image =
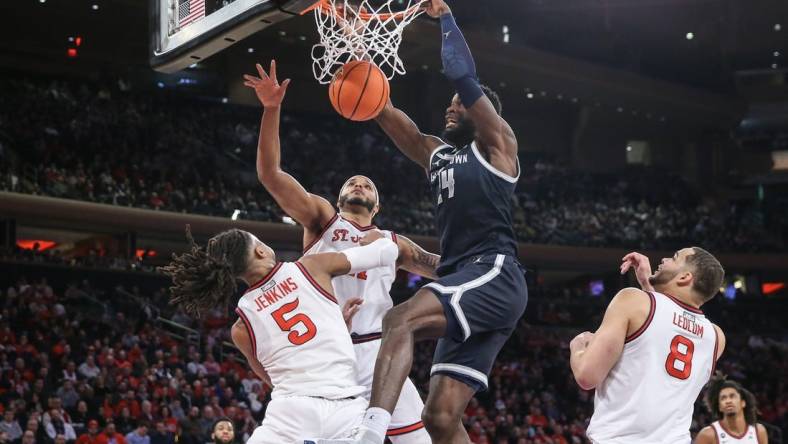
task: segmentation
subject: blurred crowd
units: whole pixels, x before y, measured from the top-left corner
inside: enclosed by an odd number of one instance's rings
[[[0,88],[0,190],[162,210],[222,216],[282,222],[284,214],[257,181],[254,166],[260,109],[196,100],[165,89],[152,94],[130,92],[128,85],[36,81],[3,77]],[[533,243],[671,249],[693,242],[714,251],[785,251],[782,236],[788,216],[756,201],[713,203],[700,199],[683,180],[663,171],[633,168],[617,174],[592,174],[573,170],[558,162],[522,158],[523,173],[515,199],[514,219],[520,241]],[[283,168],[292,173],[308,190],[335,202],[337,190],[348,176],[361,172],[376,181],[381,194],[382,210],[376,221],[380,226],[411,234],[434,235],[433,212],[424,172],[398,152],[374,124],[352,124],[336,117],[284,114],[281,131]]]
[[[46,279],[15,278],[0,287],[0,443],[56,444],[198,444],[209,442],[210,429],[217,417],[228,416],[235,424],[237,442],[244,442],[263,418],[269,392],[232,349],[223,346],[231,320],[221,309],[199,323],[171,310],[166,316],[199,332],[198,336],[169,334],[151,312],[128,303],[129,297],[163,307],[168,299],[164,288],[151,292],[121,288],[97,288],[89,282],[51,282]],[[519,328],[501,353],[490,378],[490,390],[477,395],[466,410],[464,422],[474,443],[551,444],[587,443],[584,431],[593,408],[593,393],[579,390],[568,367],[568,341],[578,332],[598,326],[608,298],[590,296],[583,289],[531,287],[529,306]],[[739,299],[734,302],[719,298],[710,304],[707,314],[727,332],[728,346],[719,367],[755,393],[763,419],[779,429],[788,426],[788,394],[784,375],[788,373],[788,333],[776,313],[786,307]],[[421,391],[426,394],[433,344],[423,343],[417,347],[412,376]],[[696,431],[711,421],[705,409],[698,404],[692,431]]]

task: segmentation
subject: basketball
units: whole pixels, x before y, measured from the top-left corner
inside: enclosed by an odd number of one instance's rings
[[[375,64],[365,61],[351,61],[338,70],[334,76],[329,87],[329,96],[333,107],[342,116],[353,121],[366,121],[377,117],[389,99],[390,89],[388,80],[382,71]]]

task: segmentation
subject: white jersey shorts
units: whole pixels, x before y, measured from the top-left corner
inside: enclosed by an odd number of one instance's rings
[[[273,399],[269,404],[262,424],[255,429],[247,444],[302,444],[305,439],[319,438],[330,439],[344,438],[350,433],[352,429],[360,425],[368,403],[367,399],[360,397],[348,399],[332,400],[321,398],[298,396]]]
[[[416,387],[408,377],[404,384],[398,401],[392,416],[387,434],[390,438],[418,431],[426,436],[421,418],[424,404]],[[381,344],[380,338],[353,344],[357,359],[356,364],[358,384],[365,387],[367,391],[362,395],[368,400],[370,396],[376,358]]]

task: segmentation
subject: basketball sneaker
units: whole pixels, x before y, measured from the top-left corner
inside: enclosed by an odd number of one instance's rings
[[[385,437],[382,437],[373,431],[362,426],[353,429],[350,433],[347,438],[327,439],[310,439],[304,440],[304,444],[383,444]]]

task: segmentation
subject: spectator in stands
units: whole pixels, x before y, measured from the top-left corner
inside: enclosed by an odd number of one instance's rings
[[[199,407],[193,406],[189,411],[189,415],[185,418],[181,420],[179,424],[180,428],[180,437],[184,444],[204,444],[200,441],[201,429],[199,420],[200,418],[200,412]]]
[[[97,436],[97,444],[127,444],[124,436],[116,431],[115,423],[111,422],[108,422],[103,432]]]
[[[151,439],[148,433],[148,429],[147,424],[143,422],[139,424],[135,431],[129,432],[126,436],[126,440],[128,444],[151,444]]]
[[[50,417],[46,424],[45,428],[47,436],[53,441],[57,435],[64,435],[67,441],[73,441],[77,439],[77,437],[73,427],[70,423],[64,421],[60,409],[56,408],[52,408],[50,411]]]
[[[163,422],[157,422],[154,431],[150,435],[150,444],[175,444],[175,437],[174,433],[168,430]]]
[[[235,434],[233,421],[227,417],[222,417],[214,421],[210,430],[210,437],[214,444],[231,444],[235,439]]]
[[[87,356],[86,360],[79,367],[78,371],[81,376],[87,379],[92,379],[97,377],[101,372],[100,368],[95,364],[94,356],[92,354]]]
[[[26,430],[23,435],[22,440],[22,444],[43,444],[43,442],[36,439],[36,434],[30,430]]]
[[[79,436],[77,440],[76,444],[100,444],[99,435],[99,424],[97,420],[93,419],[89,421],[87,427],[87,432]]]
[[[15,411],[9,407],[4,413],[3,420],[0,424],[0,431],[6,432],[6,439],[9,441],[16,441],[22,437],[23,433],[21,427],[16,419]]]

